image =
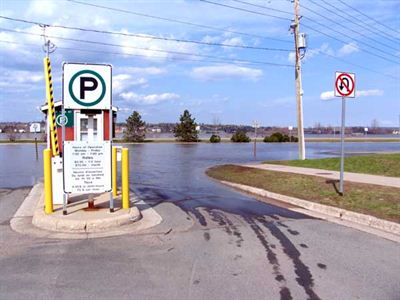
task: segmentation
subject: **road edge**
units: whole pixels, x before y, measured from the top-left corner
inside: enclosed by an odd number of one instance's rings
[[[221,180],[214,179],[218,182],[242,192],[272,199],[296,206],[297,207],[286,207],[287,209],[322,219],[373,234],[395,242],[400,243],[400,224],[384,220],[368,215],[357,213],[343,209],[317,203],[297,198],[271,192],[263,189],[252,187],[247,185],[239,184]]]

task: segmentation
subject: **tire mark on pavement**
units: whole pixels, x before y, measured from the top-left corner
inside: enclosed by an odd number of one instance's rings
[[[294,245],[283,233],[275,224],[271,222],[267,222],[264,217],[260,217],[256,219],[279,241],[284,253],[291,259],[294,265],[295,270],[294,271],[297,276],[296,280],[300,286],[302,286],[306,293],[309,297],[309,299],[316,300],[321,298],[313,291],[314,283],[313,277],[308,267],[304,264],[300,258],[301,254]]]

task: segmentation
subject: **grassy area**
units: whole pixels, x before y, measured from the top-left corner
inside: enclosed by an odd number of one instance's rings
[[[345,171],[349,172],[369,174],[396,177],[400,177],[400,153],[396,153],[392,154],[379,154],[345,157]],[[284,165],[298,167],[303,167],[339,171],[340,169],[340,158],[325,158],[323,159],[300,160],[280,161],[267,161],[263,163]]]
[[[272,192],[299,198],[327,205],[338,207],[357,212],[371,215],[388,220],[400,223],[400,189],[375,185],[371,185],[345,182],[345,192],[344,196],[340,196],[337,191],[338,183],[324,178],[311,176],[264,170],[233,165],[225,165],[213,167],[207,170],[207,175],[216,179],[247,185],[267,190]]]
[[[397,137],[392,138],[380,137],[346,137],[344,142],[400,142],[400,138],[395,138]],[[307,142],[341,142],[340,137],[336,138],[312,137],[305,138],[306,143]]]
[[[22,139],[20,140],[11,141],[7,140],[0,140],[0,144],[16,144],[33,143],[34,145],[35,141],[36,140],[26,139]],[[41,140],[38,140],[37,142],[38,144],[42,144],[47,143]]]

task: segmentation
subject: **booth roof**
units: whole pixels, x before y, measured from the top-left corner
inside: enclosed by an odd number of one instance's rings
[[[46,113],[48,109],[48,105],[47,103],[43,105],[40,108],[43,113]],[[54,103],[55,108],[62,106],[62,101],[60,100]],[[118,111],[118,107],[114,106],[112,106],[112,108],[113,112],[117,112]]]

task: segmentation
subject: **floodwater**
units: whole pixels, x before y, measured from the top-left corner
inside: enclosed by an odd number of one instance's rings
[[[211,181],[203,175],[205,168],[218,164],[255,162],[269,160],[297,159],[297,144],[273,144],[257,143],[257,157],[253,158],[253,144],[233,144],[229,143],[211,144],[185,144],[163,143],[142,144],[126,145],[130,151],[131,172],[132,188],[151,186],[156,186],[167,189],[175,188],[182,192],[191,191],[196,188],[208,188]],[[0,149],[0,188],[14,188],[33,185],[42,177],[43,171],[41,156],[45,144],[39,144],[39,160],[36,161],[35,144],[1,144]],[[387,152],[400,151],[400,143],[346,143],[346,150],[348,154],[371,152]],[[339,155],[340,143],[306,143],[307,158],[319,158]]]

